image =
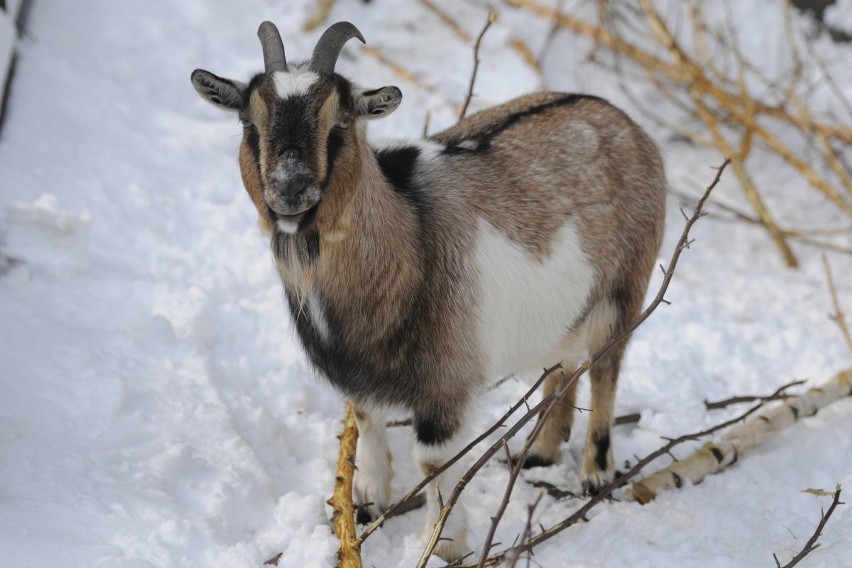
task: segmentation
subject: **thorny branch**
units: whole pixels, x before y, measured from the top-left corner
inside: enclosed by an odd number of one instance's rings
[[[599,493],[589,499],[585,504],[564,520],[532,537],[526,543],[522,543],[489,557],[482,566],[493,566],[498,564],[513,555],[532,550],[534,546],[551,538],[560,532],[580,521],[586,520],[587,513],[596,505],[609,498],[613,492],[635,476],[647,465],[663,455],[669,455],[673,448],[685,442],[700,439],[744,420],[764,406],[767,402],[761,401],[745,412],[736,417],[705,430],[671,439],[662,447],[639,460],[629,470],[600,489]],[[773,396],[779,395],[789,388],[798,385],[799,381],[786,384],[777,389]],[[477,564],[469,564],[457,568],[477,568]]]
[[[802,550],[797,554],[786,564],[783,567],[774,553],[773,556],[777,568],[792,568],[802,560],[802,559],[821,545],[817,542],[824,528],[837,506],[846,504],[840,501],[841,488],[838,484],[833,495],[833,499],[828,511],[822,513],[820,521],[815,531]]]

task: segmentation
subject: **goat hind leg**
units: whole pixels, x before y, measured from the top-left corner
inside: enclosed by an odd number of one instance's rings
[[[424,475],[429,475],[439,468],[462,449],[466,440],[467,429],[460,418],[456,418],[453,412],[437,412],[433,410],[427,414],[416,413],[414,426],[417,439],[415,450],[415,458]],[[440,538],[433,553],[449,563],[462,558],[471,551],[467,543],[467,531],[466,516],[461,506],[456,506],[446,520]],[[438,475],[426,489],[427,507],[427,516],[423,535],[428,539],[438,521],[442,507],[455,488],[463,473],[463,469],[458,462]]]

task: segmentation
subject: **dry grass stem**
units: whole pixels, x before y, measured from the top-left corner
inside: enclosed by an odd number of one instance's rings
[[[316,3],[316,7],[315,11],[303,25],[303,31],[310,32],[324,24],[327,19],[329,14],[335,3],[335,0],[318,0]]]
[[[364,53],[374,58],[387,67],[396,75],[403,80],[429,93],[437,93],[437,88],[425,82],[417,76],[403,67],[402,65],[392,60],[388,57],[380,50],[376,46],[365,45],[363,48]]]
[[[442,23],[449,27],[459,40],[467,45],[471,41],[471,37],[454,18],[441,8],[432,0],[420,0],[421,4],[437,16]]]

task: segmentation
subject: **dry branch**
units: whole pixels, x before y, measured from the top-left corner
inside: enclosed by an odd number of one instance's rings
[[[431,0],[420,0],[421,4],[436,15],[442,23],[449,27],[459,40],[465,43],[469,43],[471,39],[470,36],[454,18]]]
[[[437,88],[434,86],[425,82],[413,73],[409,71],[400,64],[391,59],[375,46],[366,45],[362,48],[365,53],[374,58],[387,67],[396,75],[403,80],[427,92],[432,93],[437,92]]]
[[[670,440],[662,447],[641,459],[626,472],[602,488],[581,507],[564,520],[532,537],[525,543],[515,546],[489,557],[484,566],[494,566],[515,555],[530,550],[535,546],[551,538],[562,531],[579,522],[587,520],[587,515],[590,510],[601,502],[609,498],[613,492],[635,476],[647,465],[663,455],[670,455],[673,448],[683,443],[705,437],[732,425],[743,421],[767,403],[762,400],[741,415],[700,432],[685,435]],[[800,380],[782,386],[773,394],[777,395],[794,386],[801,384]],[[476,568],[477,565],[464,565],[457,568]]]
[[[303,27],[303,31],[308,32],[312,31],[322,25],[327,19],[329,14],[335,3],[335,0],[318,0],[316,3],[316,10],[305,23]]]
[[[770,435],[788,427],[803,417],[811,416],[827,405],[852,394],[852,368],[838,373],[833,379],[818,387],[812,388],[800,396],[788,397],[782,405],[755,418],[729,432],[718,441],[708,443],[687,458],[673,463],[667,467],[631,485],[631,496],[642,504],[652,501],[659,492],[680,487],[686,480],[696,485],[708,475],[719,472],[736,462],[742,455],[760,443]]]
[[[713,146],[731,158],[734,171],[761,224],[765,227],[789,266],[797,266],[797,260],[787,241],[790,232],[781,228],[770,212],[747,169],[746,161],[754,146],[758,142],[798,172],[807,182],[844,213],[852,215],[852,201],[819,172],[820,168],[830,171],[848,195],[852,186],[852,172],[835,145],[842,147],[852,144],[852,127],[841,123],[815,119],[812,112],[795,92],[802,82],[802,70],[806,67],[795,41],[790,42],[795,64],[790,84],[783,87],[766,76],[740,50],[729,16],[727,36],[707,29],[698,4],[690,4],[695,48],[692,54],[679,44],[672,30],[650,0],[641,0],[638,7],[628,2],[599,2],[599,22],[586,22],[532,0],[505,0],[509,5],[526,9],[551,20],[557,25],[592,39],[597,47],[608,48],[618,59],[624,57],[634,62],[644,71],[646,80],[659,89],[661,94],[690,117],[703,123],[711,135],[707,137],[649,112],[652,119],[660,121],[661,125],[700,144]],[[778,122],[797,131],[802,142],[817,141],[817,159],[800,157],[789,144],[776,134]],[[628,40],[614,29],[616,21],[628,27],[633,35],[642,34],[662,49],[661,53]],[[736,71],[725,74],[708,54],[710,41],[721,52],[733,58]],[[747,84],[762,83],[762,92],[781,94],[782,104],[769,103],[755,96]],[[787,34],[793,36],[791,24]]]
[[[470,79],[468,90],[458,120],[460,121],[464,118],[472,97],[477,72],[479,64],[479,50],[482,39],[487,31],[497,18],[497,13],[492,8],[489,12],[487,20],[476,40],[473,53],[474,64]]]
[[[801,551],[797,554],[786,564],[782,567],[775,553],[773,556],[777,568],[792,568],[802,560],[802,559],[821,545],[817,542],[824,528],[837,506],[846,503],[840,502],[841,486],[838,484],[835,489],[832,502],[827,512],[821,513],[821,519],[813,534]]]
[[[358,433],[354,413],[354,408],[352,402],[347,402],[345,414],[343,421],[343,429],[340,439],[340,446],[333,495],[327,502],[333,508],[332,523],[340,544],[338,555],[338,568],[361,568],[360,541],[356,538],[355,527],[355,512],[353,503],[352,490],[355,467],[354,462]]]
[[[847,325],[845,315],[839,303],[835,286],[827,256],[823,253],[822,258],[828,286],[834,311],[835,312],[828,317],[836,323],[850,350],[852,350],[852,335]]]

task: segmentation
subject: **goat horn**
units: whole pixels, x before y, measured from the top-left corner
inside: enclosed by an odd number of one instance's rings
[[[344,45],[348,40],[354,37],[358,38],[362,43],[366,42],[359,30],[353,24],[343,21],[334,24],[325,31],[318,41],[313,52],[309,68],[316,73],[330,74],[334,73],[335,64]]]
[[[267,73],[275,71],[288,71],[287,67],[282,39],[276,26],[271,21],[264,21],[259,27],[257,34],[260,40],[263,52],[265,69]]]

